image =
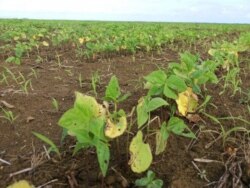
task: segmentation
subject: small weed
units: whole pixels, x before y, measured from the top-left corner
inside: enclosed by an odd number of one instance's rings
[[[72,71],[70,69],[66,69],[65,72],[66,72],[68,76],[72,77],[74,75]]]
[[[28,75],[32,76],[32,75],[37,79],[38,78],[37,73],[37,71],[33,68],[31,68],[31,73]]]
[[[4,67],[4,68],[6,72],[6,74],[7,72],[9,76],[10,75],[13,80],[18,84],[18,79],[12,71],[6,67]]]
[[[37,63],[42,63],[44,61],[42,57],[38,55],[35,61]]]
[[[15,120],[16,120],[18,116],[15,116],[11,110],[6,110],[2,108],[2,111],[4,115],[2,116],[0,116],[0,118],[3,118],[7,120],[12,124],[13,124]]]
[[[6,75],[5,76],[5,72],[2,72],[1,75],[2,77],[0,81],[2,83],[6,83],[4,84],[9,85],[8,79]]]
[[[79,86],[82,87],[83,86],[83,82],[82,75],[81,72],[78,77]]]
[[[246,91],[242,91],[242,95],[244,95],[239,99],[239,103],[242,104],[249,104],[250,102],[250,89],[247,90],[249,91],[244,92]]]
[[[96,73],[95,71],[93,75],[92,73],[91,82],[92,88],[95,95],[97,98],[97,89],[96,91],[97,87],[97,86],[100,82],[100,76],[97,70]]]
[[[59,110],[59,102],[54,98],[52,98],[52,105],[54,109],[58,112]]]
[[[51,151],[56,152],[56,153],[60,158],[60,153],[58,148],[54,143],[54,142],[50,140],[50,139],[43,135],[39,133],[33,132],[34,135],[41,140],[49,145],[50,147],[48,151],[49,152],[53,152]]]
[[[60,56],[62,55],[59,55],[56,51],[56,56],[57,60],[56,64],[60,67],[62,66]]]
[[[223,90],[224,91],[220,92],[220,95],[224,93],[226,89],[227,88],[231,88],[232,90],[232,96],[233,96],[238,92],[242,93],[241,92],[241,88],[240,85],[242,82],[239,76],[240,70],[240,68],[236,67],[229,69],[227,73],[223,78],[224,82]]]
[[[30,79],[28,80],[27,80],[24,82],[20,83],[20,84],[21,89],[27,96],[29,92],[28,89],[29,87],[32,91],[33,90],[32,83]]]

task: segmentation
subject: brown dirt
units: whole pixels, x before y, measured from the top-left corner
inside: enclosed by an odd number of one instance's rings
[[[124,92],[131,92],[132,96],[119,106],[129,113],[138,100],[145,92],[142,88],[142,77],[159,67],[166,67],[169,62],[178,60],[178,52],[166,48],[161,55],[137,53],[134,62],[132,56],[118,56],[110,58],[97,60],[93,63],[78,59],[69,51],[59,50],[61,65],[59,65],[55,56],[55,50],[40,52],[45,61],[41,63],[35,63],[35,56],[31,54],[30,58],[24,59],[21,66],[17,66],[1,62],[0,73],[7,67],[17,76],[19,71],[27,78],[32,79],[32,87],[27,94],[20,92],[20,87],[12,80],[7,84],[0,84],[0,100],[15,106],[11,111],[19,117],[12,123],[0,118],[1,131],[0,136],[0,158],[9,161],[11,165],[0,163],[0,187],[5,187],[16,180],[25,179],[38,186],[57,178],[51,187],[69,187],[75,178],[80,187],[122,187],[123,182],[121,176],[128,180],[130,188],[136,179],[142,176],[132,173],[128,165],[126,138],[120,140],[120,154],[114,141],[111,146],[111,159],[108,174],[105,179],[100,177],[98,162],[95,155],[95,151],[91,149],[79,152],[76,156],[72,156],[72,147],[75,142],[71,139],[66,139],[66,143],[60,144],[62,130],[57,124],[61,115],[74,104],[74,91],[79,91],[83,93],[93,95],[91,87],[91,74],[98,70],[102,82],[98,85],[98,99],[103,96],[105,88],[111,76],[116,75]],[[190,145],[192,140],[172,135],[169,140],[167,149],[162,155],[155,157],[151,168],[164,182],[164,187],[181,188],[200,188],[208,183],[198,175],[198,171],[192,163],[194,158],[202,158],[225,161],[225,148],[232,147],[239,147],[240,143],[229,143],[223,147],[221,138],[213,142],[218,136],[215,131],[220,131],[220,127],[208,118],[202,116],[206,123],[189,124],[192,129],[200,133],[196,142]],[[212,95],[214,104],[217,109],[209,105],[207,112],[217,117],[229,116],[231,114],[235,116],[240,115],[250,120],[247,110],[247,103],[240,103],[238,99],[242,98],[239,94],[233,97],[229,91],[222,95],[217,95],[221,90],[221,84],[217,85],[209,85],[207,93]],[[43,143],[32,135],[32,131],[36,131],[52,139],[59,147],[62,153],[61,159],[52,153],[49,161],[44,153]],[[211,182],[218,181],[224,171],[224,164],[213,163],[196,163],[200,170],[206,170],[206,176]],[[244,59],[242,79],[242,88],[250,88],[250,71],[248,66],[250,57],[248,52],[241,55]],[[10,177],[10,174],[29,167],[33,164],[38,164],[39,158],[43,162],[31,171]],[[52,108],[52,97],[59,101],[59,112]],[[235,121],[223,121],[223,125],[234,126]],[[78,79],[80,73],[84,82],[81,88]],[[37,79],[32,73],[31,67],[37,72]],[[207,54],[200,49],[196,49],[202,54]],[[30,116],[33,120],[27,121]],[[153,139],[149,138],[150,144]],[[206,148],[211,143],[210,147]]]

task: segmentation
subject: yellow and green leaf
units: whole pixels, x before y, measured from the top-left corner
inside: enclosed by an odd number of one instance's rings
[[[140,173],[145,171],[148,169],[152,162],[153,157],[152,156],[151,150],[149,144],[145,144],[143,141],[143,135],[141,131],[138,131],[137,135],[133,138],[131,143],[129,149],[131,156],[129,163],[133,172]]]
[[[179,113],[183,116],[185,116],[189,113],[194,113],[198,105],[198,98],[196,94],[194,92],[193,94],[192,88],[190,88],[188,87],[186,91],[179,93],[178,98],[176,100],[177,105]]]

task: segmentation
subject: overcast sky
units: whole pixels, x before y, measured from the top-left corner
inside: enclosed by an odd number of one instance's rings
[[[24,18],[47,19],[66,19],[89,20],[103,20],[126,21],[155,21],[178,22],[206,22],[229,23],[250,23],[250,0],[171,0],[173,1],[167,0],[0,0],[0,18]]]

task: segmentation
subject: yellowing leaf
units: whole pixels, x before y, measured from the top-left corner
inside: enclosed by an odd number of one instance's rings
[[[104,117],[106,113],[106,110],[102,105],[98,104],[98,103],[95,98],[87,95],[83,95],[83,94],[79,92],[75,92],[76,98],[76,100],[74,106],[76,106],[83,111],[86,111],[87,114],[92,115],[95,117],[100,117],[100,116]]]
[[[228,53],[234,55],[236,57],[238,57],[238,52],[235,50],[230,50],[232,51],[228,51]]]
[[[124,133],[127,127],[127,120],[125,116],[121,116],[123,117],[120,117],[118,123],[116,123],[112,122],[109,118],[107,121],[107,123],[105,129],[105,136],[107,136],[109,138],[114,138],[118,137]]]
[[[209,49],[208,53],[209,55],[214,56],[216,52],[216,50],[214,49]]]
[[[87,37],[85,39],[86,42],[90,41],[90,39],[91,38]]]
[[[230,68],[230,64],[228,60],[225,60],[222,66],[222,68],[227,70],[228,72]]]
[[[84,42],[84,38],[80,38],[78,39],[80,44],[83,44]]]
[[[126,50],[127,48],[127,46],[123,45],[121,47],[122,50]]]
[[[87,95],[85,95],[79,92],[75,92],[76,99],[74,104],[74,108],[73,109],[72,108],[70,113],[72,113],[75,108],[76,112],[73,113],[74,118],[72,120],[71,116],[69,121],[67,118],[63,119],[62,118],[59,120],[59,124],[66,124],[68,127],[69,122],[73,121],[75,124],[79,125],[74,127],[87,126],[88,126],[88,121],[89,123],[90,119],[100,119],[104,122],[106,118],[106,110],[102,105],[98,104],[98,103],[95,98]],[[72,129],[67,131],[67,133],[72,136],[76,136],[76,130]],[[75,116],[81,116],[78,118],[81,119],[80,124],[79,122]],[[76,113],[80,113],[77,115],[76,114]]]
[[[89,37],[82,37],[78,39],[79,43],[82,44],[91,40],[90,39]]]
[[[197,114],[189,114],[185,117],[190,121],[188,122],[197,123],[199,123],[197,122],[202,121],[202,118]]]
[[[42,42],[43,46],[44,46],[48,47],[49,45],[49,43],[45,41]]]
[[[14,38],[15,41],[19,40],[19,38],[20,37],[16,36]]]
[[[144,89],[148,89],[148,90],[152,88],[153,84],[149,82],[146,82],[144,86]]]
[[[22,33],[21,36],[23,39],[26,39],[27,37],[25,33]]]
[[[44,35],[40,33],[39,32],[38,37],[44,37]]]
[[[8,186],[7,188],[35,188],[33,186],[29,184],[26,180],[22,180],[20,181],[19,181],[13,184]]]
[[[103,116],[102,117],[106,116],[106,108],[104,107],[100,104],[98,104],[98,112],[97,117]]]
[[[163,138],[162,133],[159,131],[157,131],[156,134],[156,149],[155,154],[158,155],[164,151],[167,145],[167,140]]]
[[[129,148],[131,157],[129,163],[130,166],[131,164],[131,168],[133,172],[140,173],[146,171],[149,167],[152,162],[153,157],[152,156],[151,150],[149,144],[145,144],[143,141],[143,135],[141,131],[138,131],[137,135],[133,138],[130,144],[130,146]]]
[[[188,112],[189,113],[195,112],[196,109],[198,105],[198,99],[197,95],[193,93],[192,88],[190,88],[188,87],[186,91],[179,93],[177,100],[176,98],[177,107],[178,105],[178,110],[181,115],[186,116]]]

